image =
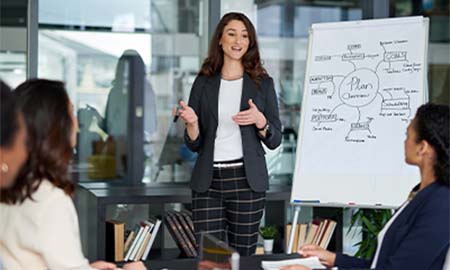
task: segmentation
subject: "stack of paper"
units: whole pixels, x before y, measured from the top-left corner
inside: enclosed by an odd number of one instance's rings
[[[308,267],[312,269],[326,269],[326,267],[320,263],[319,259],[316,257],[309,257],[311,258],[294,259],[275,261],[262,261],[262,268],[265,270],[278,270],[280,267],[290,265],[302,265],[306,267]]]

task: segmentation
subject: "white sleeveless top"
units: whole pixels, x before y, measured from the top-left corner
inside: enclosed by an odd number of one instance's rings
[[[221,80],[219,92],[218,113],[218,124],[215,141],[214,150],[214,161],[223,161],[239,159],[243,157],[241,132],[238,124],[233,121],[232,116],[236,115],[240,110],[241,99],[243,83],[243,78],[235,80]]]

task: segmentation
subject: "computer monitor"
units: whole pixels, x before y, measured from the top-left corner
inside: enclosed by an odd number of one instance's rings
[[[226,243],[207,233],[202,233],[201,237],[200,248],[200,259],[198,265],[198,270],[239,270],[239,259],[240,257],[238,253]]]

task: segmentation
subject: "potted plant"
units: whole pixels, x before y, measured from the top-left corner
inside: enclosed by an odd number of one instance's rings
[[[377,243],[377,236],[384,226],[392,216],[391,210],[387,209],[364,209],[360,208],[352,215],[351,222],[350,226],[347,233],[355,226],[360,222],[362,227],[363,240],[354,245],[359,247],[359,248],[355,255],[357,257],[368,259],[372,257],[375,251]]]
[[[268,254],[272,253],[274,239],[277,233],[277,230],[275,226],[264,226],[259,229],[260,234],[264,240],[264,251],[267,255]]]

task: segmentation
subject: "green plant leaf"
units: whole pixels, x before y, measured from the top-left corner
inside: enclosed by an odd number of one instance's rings
[[[375,225],[371,223],[367,217],[362,217],[362,221],[369,231],[374,234],[377,232]]]
[[[382,209],[359,209],[355,212],[354,212],[351,218],[350,226],[347,233],[359,222],[361,222],[361,232],[363,236],[363,240],[360,241],[354,245],[359,247],[357,252],[356,252],[355,256],[369,259],[373,256],[373,252],[375,251],[377,243],[377,237],[379,232],[384,226],[388,221],[391,218],[392,214],[390,210]]]
[[[261,236],[265,239],[274,239],[277,233],[277,230],[275,226],[264,226],[266,227],[261,227],[259,230]]]

